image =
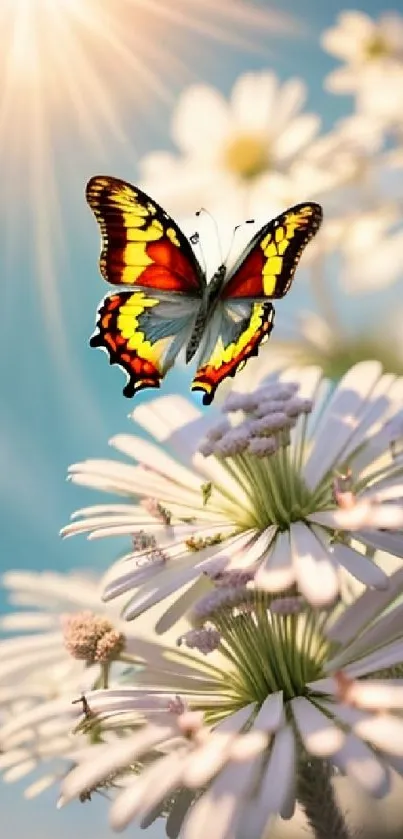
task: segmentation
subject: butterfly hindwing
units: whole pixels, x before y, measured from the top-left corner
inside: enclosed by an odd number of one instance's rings
[[[125,396],[130,397],[142,389],[159,387],[161,380],[173,364],[179,351],[186,343],[194,318],[194,302],[182,303],[180,307],[171,300],[162,301],[158,296],[143,290],[138,290],[116,292],[105,297],[98,311],[97,329],[90,341],[90,346],[102,348],[108,352],[110,363],[120,366],[127,374],[127,383],[123,391]]]
[[[87,200],[100,226],[102,241],[100,268],[102,277],[114,285],[131,286],[135,285],[162,291],[201,295],[204,284],[204,276],[188,240],[178,226],[158,204],[139,189],[122,180],[106,176],[96,176],[89,181],[86,191]]]
[[[250,357],[257,355],[260,345],[267,340],[273,327],[274,317],[274,307],[268,302],[243,304],[241,311],[237,312],[238,306],[225,306],[221,316],[220,335],[211,352],[204,356],[192,384],[192,391],[199,390],[203,392],[203,404],[208,405],[213,401],[217,389],[220,383],[229,376],[233,377],[237,371],[241,369]]]
[[[222,292],[222,299],[245,298],[266,298],[274,299],[282,297],[286,294],[292,282],[301,255],[306,245],[318,230],[322,220],[322,210],[319,204],[307,202],[291,208],[263,227],[254,237],[237,264],[228,276]]]

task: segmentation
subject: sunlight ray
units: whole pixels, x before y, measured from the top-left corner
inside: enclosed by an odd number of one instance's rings
[[[95,168],[111,146],[122,150],[122,158],[134,167],[136,156],[136,137],[128,136],[127,119],[128,107],[146,110],[152,95],[160,99],[169,99],[171,82],[179,83],[191,75],[185,61],[191,38],[183,38],[184,30],[194,38],[256,49],[266,47],[267,35],[273,32],[295,34],[297,28],[294,20],[281,12],[259,7],[245,0],[224,0],[219,4],[212,0],[43,0],[0,0],[0,76],[3,81],[0,97],[0,153],[6,162],[3,189],[6,211],[6,241],[3,249],[12,271],[14,250],[22,245],[16,232],[23,218],[27,231],[23,241],[40,298],[43,323],[48,332],[56,365],[69,363],[57,266],[63,241],[64,219],[61,208],[60,184],[65,176],[63,162],[63,143],[68,142],[83,161],[90,152]],[[66,172],[77,168],[74,160],[66,160]],[[19,284],[13,283],[13,295],[17,295]]]

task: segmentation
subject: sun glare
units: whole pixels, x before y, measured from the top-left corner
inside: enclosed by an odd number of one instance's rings
[[[133,147],[136,137],[126,135],[124,116],[138,111],[141,119],[151,98],[169,96],[170,82],[190,81],[189,62],[191,39],[217,41],[250,48],[265,45],[268,33],[277,32],[288,33],[296,28],[294,22],[281,13],[254,5],[253,0],[99,0],[0,0],[0,155],[4,168],[2,188],[8,220],[8,258],[13,260],[13,244],[19,242],[14,225],[24,211],[32,239],[26,244],[41,295],[44,323],[53,330],[53,337],[62,354],[63,324],[55,261],[56,247],[63,242],[58,184],[63,174],[63,154],[58,143],[67,136],[76,161],[90,152],[96,168],[102,155],[117,145],[135,162]]]

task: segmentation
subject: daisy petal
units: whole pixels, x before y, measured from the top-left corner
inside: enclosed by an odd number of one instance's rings
[[[308,752],[321,757],[327,757],[340,750],[345,739],[343,731],[314,705],[308,700],[303,697],[297,697],[291,701],[290,705],[303,742]]]

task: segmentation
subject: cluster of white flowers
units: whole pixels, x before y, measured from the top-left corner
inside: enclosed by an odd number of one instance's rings
[[[250,72],[237,78],[228,101],[217,89],[201,84],[191,86],[180,95],[172,119],[172,137],[178,152],[152,151],[139,162],[143,186],[190,229],[195,226],[194,208],[207,207],[219,223],[223,237],[230,239],[234,224],[253,216],[256,228],[288,206],[309,199],[323,203],[324,221],[320,234],[302,258],[315,297],[317,313],[300,312],[295,322],[281,335],[278,325],[270,346],[276,342],[285,363],[320,363],[331,378],[338,376],[356,361],[370,357],[379,358],[390,371],[403,373],[403,348],[399,338],[403,321],[403,308],[398,306],[392,314],[383,304],[384,289],[403,280],[403,229],[400,221],[403,202],[403,17],[385,13],[377,21],[360,11],[343,11],[335,27],[323,33],[321,46],[345,64],[331,72],[324,85],[331,93],[350,93],[354,106],[350,116],[338,121],[328,133],[321,133],[319,116],[302,111],[307,94],[303,81],[293,78],[281,84],[272,71]],[[346,306],[358,305],[352,297],[378,292],[376,316],[368,321],[356,316],[353,330],[345,313]],[[202,228],[205,258],[215,264],[217,256],[206,225]],[[237,232],[238,249],[251,234],[251,226]],[[281,356],[273,353],[273,363],[279,365]]]
[[[195,839],[204,836],[214,813],[215,837],[223,839],[245,835],[261,839],[272,817],[292,818],[297,801],[305,809],[315,835],[322,836],[337,821],[348,835],[332,791],[332,775],[343,774],[376,799],[389,793],[393,769],[403,775],[403,566],[388,574],[377,564],[378,550],[403,558],[403,380],[383,373],[378,362],[356,364],[334,388],[316,367],[264,377],[244,392],[233,391],[223,404],[222,417],[204,415],[182,396],[162,396],[134,409],[132,419],[157,440],[155,444],[138,435],[121,435],[110,442],[134,462],[93,460],[70,467],[73,482],[123,496],[125,502],[88,507],[75,514],[63,534],[87,533],[89,538],[127,536],[131,549],[110,568],[100,585],[78,576],[8,574],[4,584],[17,591],[17,605],[40,608],[9,615],[2,627],[32,633],[0,643],[1,767],[8,782],[47,767],[26,789],[29,797],[61,779],[59,807],[76,797],[87,802],[97,791],[112,797],[111,822],[119,830],[136,818],[144,828],[163,816],[168,836]],[[163,644],[150,627],[147,638],[137,631],[138,618],[156,604],[156,633],[171,632]],[[108,602],[119,599],[124,619]],[[324,788],[327,802],[325,817],[322,806]]]
[[[306,89],[299,79],[280,84],[272,72],[248,73],[237,80],[228,103],[219,92],[202,84],[184,92],[174,113],[173,135],[181,154],[154,153],[143,160],[144,187],[171,209],[184,213],[202,204],[223,217],[275,213],[300,200],[320,199],[326,211],[323,231],[304,259],[322,310],[301,320],[299,339],[283,345],[284,357],[294,357],[295,367],[273,371],[274,342],[241,372],[220,407],[204,412],[182,396],[164,395],[136,406],[131,416],[137,432],[120,434],[110,441],[122,458],[88,460],[69,467],[72,483],[108,494],[108,501],[78,510],[61,534],[127,540],[127,547],[100,581],[81,574],[8,572],[2,579],[15,608],[0,623],[8,637],[0,641],[0,770],[6,782],[29,776],[28,798],[57,783],[59,807],[101,793],[112,798],[111,823],[118,831],[136,819],[144,829],[158,818],[164,819],[168,839],[203,839],[208,830],[216,839],[262,839],[274,818],[290,819],[299,803],[316,838],[349,839],[349,830],[333,792],[333,776],[348,776],[358,788],[377,799],[388,795],[394,771],[403,776],[403,503],[403,376],[403,356],[393,344],[393,323],[381,342],[374,326],[351,340],[330,307],[323,267],[335,263],[344,290],[371,291],[399,279],[403,253],[403,231],[398,228],[401,198],[394,175],[403,164],[403,137],[400,104],[403,87],[403,20],[389,14],[374,22],[361,12],[343,12],[336,27],[323,35],[323,47],[346,62],[325,81],[329,90],[354,94],[356,113],[322,136],[317,116],[302,112]],[[385,554],[394,560],[393,571],[380,560]]]

